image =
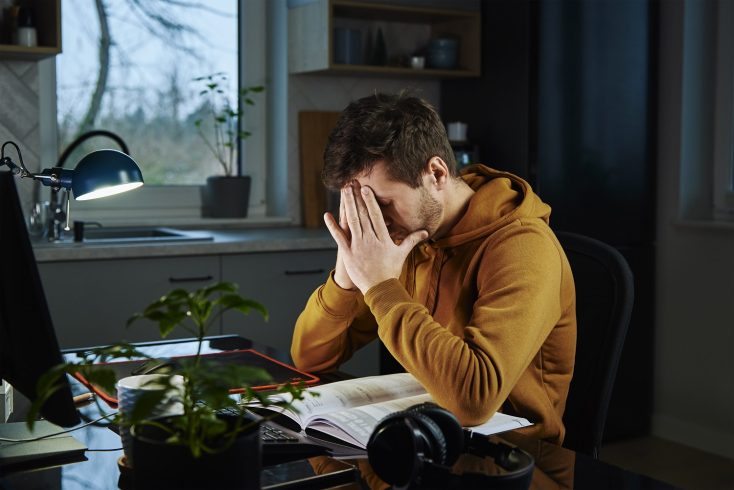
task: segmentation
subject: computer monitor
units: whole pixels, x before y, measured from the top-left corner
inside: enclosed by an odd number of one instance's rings
[[[36,388],[39,377],[56,365],[61,363],[62,359],[21,207],[15,183],[15,177],[9,172],[0,171],[0,378],[5,380],[23,395],[32,401],[36,399]],[[61,388],[48,399],[41,409],[41,415],[50,422],[66,427],[78,424],[80,420],[74,404],[68,380],[64,376]]]

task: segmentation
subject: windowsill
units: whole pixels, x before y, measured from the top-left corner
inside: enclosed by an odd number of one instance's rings
[[[71,221],[77,220],[100,223],[104,226],[162,226],[182,228],[202,228],[209,229],[290,226],[294,224],[294,219],[289,216],[267,216],[265,206],[261,204],[250,204],[247,218],[205,218],[201,216],[200,190],[198,186],[172,186],[168,187],[144,186],[134,191],[103,199],[88,201],[72,201],[71,210]]]
[[[107,218],[103,220],[99,220],[106,226],[159,226],[172,227],[184,229],[232,229],[255,228],[278,227],[290,226],[294,224],[290,217],[278,217],[258,216],[243,218],[207,218],[191,216],[181,217],[164,217],[156,216],[148,218],[139,217],[129,218]]]
[[[734,232],[734,222],[698,219],[679,219],[673,222],[675,227],[687,229],[712,230],[717,231]]]

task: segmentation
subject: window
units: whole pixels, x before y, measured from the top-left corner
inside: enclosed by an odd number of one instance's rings
[[[200,211],[199,185],[210,175],[222,175],[222,168],[199,133],[202,129],[212,142],[208,96],[203,94],[205,81],[195,79],[215,74],[224,74],[215,80],[221,96],[236,105],[241,72],[240,65],[239,10],[264,10],[264,3],[227,0],[200,2],[181,2],[170,0],[62,0],[62,53],[56,60],[56,107],[59,151],[63,150],[80,134],[92,129],[106,129],[121,136],[143,172],[146,185],[138,191],[103,200],[72,203],[73,219],[87,219],[122,224],[147,222],[176,222],[198,218]],[[254,94],[256,107],[245,106],[244,130],[263,132],[265,94]],[[72,166],[84,153],[101,146],[102,137],[91,138],[70,156],[67,166]],[[250,217],[264,214],[264,190],[251,192]],[[248,166],[247,173],[253,174],[253,185],[262,184],[264,163]],[[255,73],[242,86],[262,84],[262,73]],[[241,155],[236,151],[235,174]],[[253,35],[265,37],[263,27]],[[259,42],[254,50],[265,49]],[[108,141],[110,147],[118,147],[114,142]],[[196,120],[204,123],[197,128]]]
[[[734,35],[731,28],[734,23],[734,4],[730,2],[718,2],[718,21],[716,67],[716,79],[714,121],[714,190],[714,214],[716,219],[734,221]]]
[[[682,221],[709,223],[716,221],[734,221],[733,166],[732,149],[734,145],[734,35],[730,28],[734,18],[734,2],[685,2],[682,6],[683,10],[680,64],[681,68],[681,107],[679,187],[679,214]]]

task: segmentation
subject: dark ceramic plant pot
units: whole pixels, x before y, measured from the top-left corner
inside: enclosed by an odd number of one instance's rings
[[[248,210],[251,181],[251,177],[247,176],[214,176],[207,178],[206,184],[201,188],[202,208],[202,217],[223,218],[243,218],[247,216]]]
[[[133,437],[133,451],[135,455],[135,463],[132,469],[132,488],[141,490],[170,488],[183,489],[237,489],[260,490],[260,480],[262,444],[260,436],[260,417],[254,416],[247,421],[252,424],[236,438],[234,443],[222,451],[212,454],[205,454],[195,459],[187,446],[165,444],[167,433],[159,428],[149,425],[134,426],[131,430]],[[164,423],[173,417],[165,417],[157,420]],[[228,418],[228,423],[233,423],[234,418]]]

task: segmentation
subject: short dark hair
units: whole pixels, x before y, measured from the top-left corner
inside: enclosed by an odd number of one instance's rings
[[[403,93],[393,95],[376,93],[351,103],[345,108],[329,138],[324,154],[324,166],[322,177],[325,185],[331,189],[339,189],[362,173],[371,169],[378,160],[384,160],[388,174],[394,179],[416,188],[420,186],[422,175],[430,158],[436,155],[445,161],[452,176],[456,176],[456,166],[454,154],[449,142],[444,125],[435,109],[426,100]]]

